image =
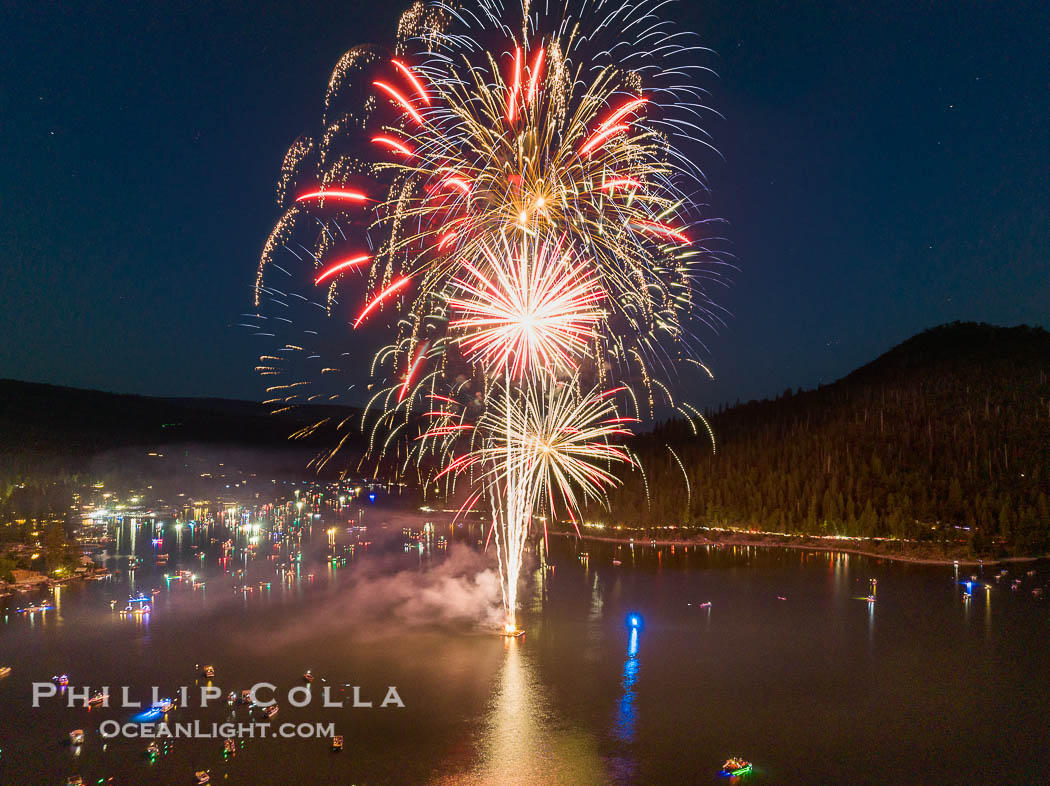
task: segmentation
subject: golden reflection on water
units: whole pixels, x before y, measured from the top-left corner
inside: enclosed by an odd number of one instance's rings
[[[490,784],[524,786],[547,784],[604,784],[603,765],[593,737],[574,728],[552,710],[550,700],[544,693],[526,643],[523,639],[507,638],[505,646],[505,660],[497,678],[484,726],[483,737],[478,743],[479,757],[472,772],[457,775],[438,782],[450,784]]]

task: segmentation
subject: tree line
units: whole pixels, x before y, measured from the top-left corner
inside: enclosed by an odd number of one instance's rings
[[[623,473],[623,485],[610,495],[609,522],[640,526],[679,525],[742,527],[797,534],[896,538],[967,547],[972,554],[1045,554],[1050,547],[1050,333],[1034,327],[1002,328],[970,323],[958,323],[925,331],[836,383],[806,392],[787,391],[773,399],[719,408],[706,413],[717,438],[717,453],[702,426],[697,437],[688,422],[669,420],[631,444],[645,471]]]

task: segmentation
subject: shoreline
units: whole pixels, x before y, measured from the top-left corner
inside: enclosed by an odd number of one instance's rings
[[[614,537],[585,534],[578,535],[574,532],[551,531],[550,535],[626,545],[633,543],[641,545],[672,546],[740,546],[764,548],[786,548],[799,550],[854,554],[871,558],[922,565],[961,566],[971,567],[1003,565],[1015,563],[1029,563],[1050,559],[1050,555],[1030,557],[974,558],[960,558],[936,557],[902,554],[889,554],[854,546],[840,546],[811,541],[797,542],[806,536],[785,536],[786,540],[782,542],[766,537],[756,540],[752,540],[740,536],[717,540],[702,537],[689,540]]]

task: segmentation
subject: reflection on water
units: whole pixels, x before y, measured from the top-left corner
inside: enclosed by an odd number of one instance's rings
[[[616,734],[623,742],[632,742],[635,734],[635,696],[634,687],[637,677],[639,666],[638,654],[639,642],[639,630],[637,626],[631,626],[630,631],[627,657],[624,667],[622,685],[623,691],[619,705],[616,722]]]
[[[516,638],[506,638],[507,652],[503,667],[500,673],[492,702],[492,710],[487,720],[487,733],[482,756],[482,770],[479,775],[482,782],[504,783],[508,772],[526,774],[534,771],[537,756],[541,756],[546,742],[543,704],[532,668],[523,660],[520,641]]]
[[[528,644],[522,638],[506,638],[505,657],[494,687],[490,706],[484,721],[477,765],[469,775],[460,774],[444,782],[449,783],[537,785],[544,784],[598,784],[606,782],[593,736],[580,730],[553,711],[545,686],[528,654]]]

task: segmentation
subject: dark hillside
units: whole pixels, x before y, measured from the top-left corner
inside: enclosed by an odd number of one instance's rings
[[[637,440],[635,447],[647,471],[651,509],[647,512],[644,486],[636,473],[612,497],[612,520],[632,524],[682,524],[746,526],[781,532],[905,538],[929,541],[968,541],[974,552],[1043,553],[1050,544],[1050,333],[1034,327],[1001,328],[971,323],[958,323],[927,330],[831,385],[708,413],[719,444],[715,455],[702,429],[698,439],[684,423],[672,422]],[[682,459],[689,481],[688,495],[682,473],[668,446]]]

